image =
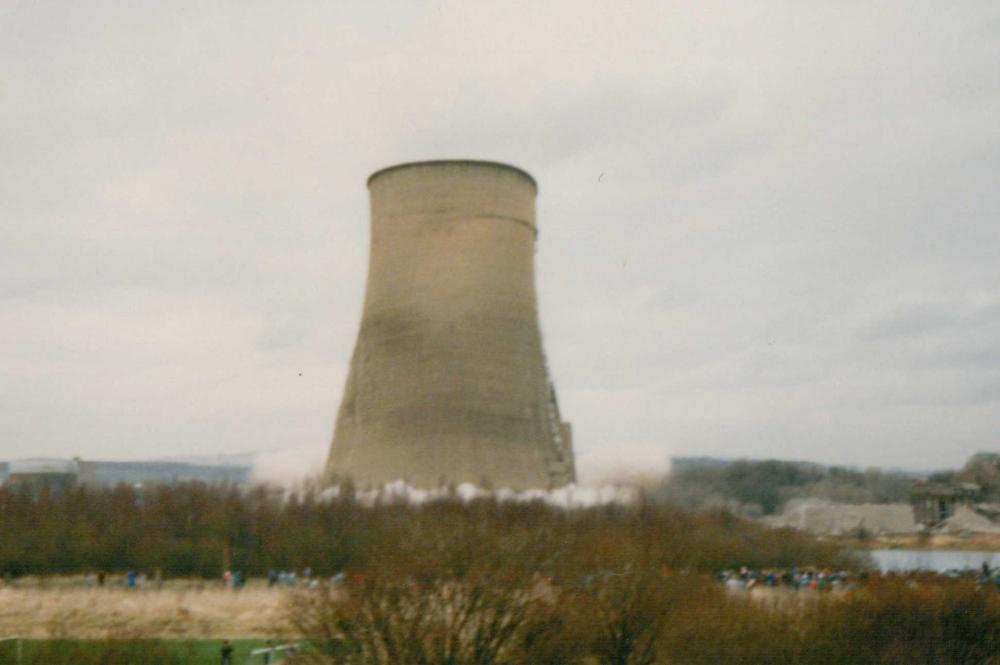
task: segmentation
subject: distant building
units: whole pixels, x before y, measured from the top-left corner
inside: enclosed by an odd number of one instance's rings
[[[763,522],[773,527],[795,529],[823,535],[899,535],[916,533],[919,529],[910,506],[906,504],[843,504],[821,499],[797,499],[786,502],[783,514],[762,518]]]
[[[190,481],[209,483],[242,484],[250,482],[251,470],[250,466],[205,465],[168,461],[86,461],[76,458],[70,460],[46,458],[33,458],[0,463],[0,484],[63,487],[82,484],[92,486],[112,486],[120,483],[135,486],[146,484],[170,484]]]
[[[981,489],[978,485],[970,483],[947,484],[928,482],[917,482],[911,492],[911,503],[916,521],[930,528],[936,527],[955,515],[957,509],[961,506],[969,507],[973,505],[980,499]]]
[[[9,462],[6,485],[10,487],[28,487],[33,490],[38,490],[44,487],[52,489],[63,490],[71,487],[92,477],[93,469],[93,463],[83,461],[78,459],[68,460],[41,458],[14,460]]]

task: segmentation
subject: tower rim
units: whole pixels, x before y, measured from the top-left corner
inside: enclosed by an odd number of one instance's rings
[[[430,159],[405,162],[394,164],[375,171],[367,178],[366,185],[370,189],[374,179],[390,172],[407,168],[426,166],[457,165],[468,165],[492,167],[512,171],[527,179],[531,184],[536,194],[539,190],[537,182],[532,175],[522,168],[502,162],[490,160],[468,159]]]

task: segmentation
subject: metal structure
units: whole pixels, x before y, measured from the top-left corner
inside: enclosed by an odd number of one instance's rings
[[[538,321],[534,274],[536,181],[518,168],[492,162],[448,160],[402,164],[378,171],[368,179],[371,211],[370,256],[363,314],[326,468],[327,479],[349,478],[365,488],[401,479],[420,488],[468,481],[484,486],[518,489],[558,487],[575,480],[570,426],[562,420],[545,360]]]
[[[284,660],[287,656],[293,656],[301,650],[301,644],[297,642],[285,644],[267,646],[251,650],[245,662],[245,665],[255,665],[259,663],[266,665]]]
[[[45,487],[57,490],[63,490],[73,486],[80,480],[81,470],[81,462],[77,460],[69,460],[42,458],[33,458],[9,461],[5,484],[12,487],[26,487],[32,490],[39,490]]]
[[[14,643],[14,662],[17,665],[23,665],[24,660],[23,653],[23,639],[15,636],[11,636],[9,637],[0,637],[0,643],[6,642],[10,642]]]

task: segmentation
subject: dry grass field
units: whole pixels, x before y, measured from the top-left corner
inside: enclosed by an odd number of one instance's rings
[[[237,592],[220,586],[172,584],[160,589],[129,589],[122,587],[91,588],[73,585],[22,585],[0,587],[0,635],[14,635],[26,638],[105,638],[109,637],[176,638],[265,638],[287,635],[289,631],[284,620],[287,591],[251,585]]]
[[[935,534],[930,536],[914,535],[885,535],[862,541],[852,537],[821,536],[818,540],[837,543],[849,548],[862,550],[869,549],[926,549],[977,551],[1000,551],[1000,534],[973,534],[964,536],[944,534]]]

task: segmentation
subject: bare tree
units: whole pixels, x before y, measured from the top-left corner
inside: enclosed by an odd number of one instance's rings
[[[425,545],[403,553],[397,549],[362,574],[351,576],[335,589],[305,591],[294,597],[289,619],[330,662],[351,665],[498,665],[509,663],[568,663],[565,644],[554,647],[565,630],[557,611],[558,598],[555,589],[534,572],[539,552],[516,539],[497,539],[486,535],[470,549],[467,542],[459,544],[445,533],[425,534]]]
[[[559,627],[552,602],[540,588],[502,570],[473,569],[459,577],[441,576],[430,579],[391,575],[381,571],[347,583],[340,589],[304,591],[296,596],[291,614],[292,622],[331,662],[347,665],[488,665],[524,662],[525,650],[538,650],[545,647]]]

